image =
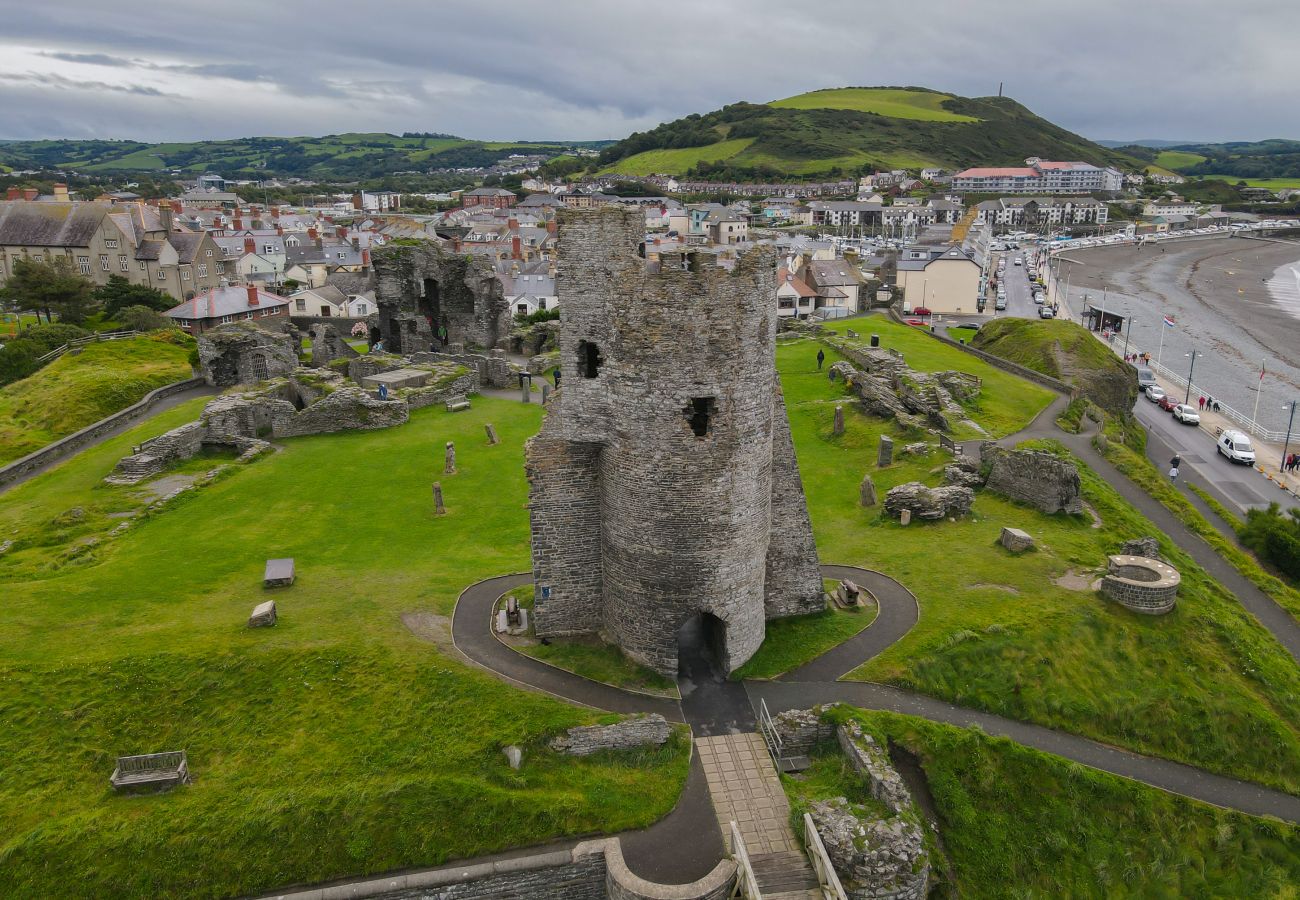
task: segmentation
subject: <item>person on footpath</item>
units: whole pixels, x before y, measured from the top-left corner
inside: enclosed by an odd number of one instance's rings
[[[1205,410],[1206,404],[1206,400],[1205,396],[1200,396],[1199,401],[1199,407],[1202,412]]]

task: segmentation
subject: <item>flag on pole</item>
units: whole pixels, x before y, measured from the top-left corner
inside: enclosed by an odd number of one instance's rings
[[[1259,378],[1261,383],[1265,375],[1265,363],[1263,360],[1261,363],[1261,369]]]
[[[1169,327],[1174,327],[1175,321],[1172,316],[1167,315],[1163,315],[1163,324]]]

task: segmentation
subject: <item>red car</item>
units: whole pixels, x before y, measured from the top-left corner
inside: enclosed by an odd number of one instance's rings
[[[905,320],[906,324],[913,326],[925,327],[926,323],[919,319],[911,318]]]
[[[932,315],[931,311],[925,307],[917,307],[912,310],[912,314],[915,316],[927,317]]]
[[[1158,406],[1163,410],[1172,412],[1174,408],[1180,405],[1176,398],[1166,395],[1158,401]]]

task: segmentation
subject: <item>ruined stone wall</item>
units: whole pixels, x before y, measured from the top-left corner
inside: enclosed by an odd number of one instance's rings
[[[280,329],[272,330],[260,326],[254,321],[244,320],[220,326],[204,333],[198,337],[198,351],[201,371],[208,384],[220,387],[252,383],[285,375],[293,371],[299,364],[297,349],[289,332]]]
[[[606,750],[627,750],[640,749],[647,746],[662,746],[671,737],[671,727],[662,715],[652,714],[632,717],[622,722],[609,725],[581,726],[568,729],[565,735],[550,741],[550,749],[570,755],[583,756]]]
[[[418,246],[392,245],[378,249],[373,254],[378,312],[378,325],[386,351],[407,354],[435,349],[435,334],[439,324],[448,328],[448,341],[483,349],[495,347],[510,334],[511,314],[500,283],[484,259],[446,252],[436,244],[429,242]]]
[[[1032,506],[1048,514],[1059,512],[1078,514],[1083,512],[1080,478],[1075,464],[1044,451],[1028,450],[1009,450],[985,442],[981,451],[981,462],[988,470],[985,487],[1015,501]]]
[[[346,387],[335,391],[314,404],[298,412],[276,432],[276,437],[300,436],[346,430],[371,430],[391,427],[406,422],[409,417],[409,406],[400,399],[381,401],[358,387]]]
[[[564,390],[551,396],[541,431],[526,443],[525,469],[529,485],[529,505],[535,596],[534,605],[535,629],[539,637],[599,632],[603,624],[603,581],[599,471],[600,445],[571,442],[562,436]]]
[[[730,671],[748,659],[763,641],[766,610],[768,548],[772,532],[774,403],[779,391],[774,360],[776,313],[772,251],[763,248],[743,255],[731,272],[705,262],[697,266],[669,260],[651,270],[638,253],[644,222],[635,212],[613,209],[561,214],[557,290],[562,298],[560,343],[563,407],[550,413],[561,419],[563,437],[577,444],[599,444],[600,555],[603,578],[603,632],[635,659],[665,674],[677,673],[677,629],[696,612],[712,613],[722,624],[721,664]],[[820,589],[820,575],[794,590],[793,598],[773,597],[773,610],[802,608]],[[545,551],[534,548],[535,571],[547,569],[546,553],[574,553],[561,543]],[[553,598],[536,613],[541,630],[562,605]],[[793,530],[807,527],[806,511],[786,503]],[[792,448],[781,468],[796,474]],[[811,549],[811,531],[795,542]],[[784,502],[794,486],[778,490]],[[532,444],[531,458],[543,445]]]
[[[424,387],[405,390],[401,392],[401,399],[405,401],[411,410],[444,403],[453,396],[466,395],[478,389],[477,377],[471,372],[467,372],[451,382]]]
[[[811,525],[786,410],[778,380],[773,412],[771,528],[766,560],[766,583],[765,616],[770,619],[820,612],[825,606],[823,587]]]

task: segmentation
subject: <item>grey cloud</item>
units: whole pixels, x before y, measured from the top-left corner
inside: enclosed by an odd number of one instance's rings
[[[1174,137],[1213,140],[1300,136],[1300,110],[1287,69],[1287,36],[1300,21],[1294,0],[1256,0],[1249,4],[1183,0],[1171,16],[1168,4],[1105,0],[1029,13],[1022,0],[934,0],[921,6],[821,0],[792,5],[786,0],[662,0],[648,12],[644,5],[553,0],[542,15],[487,16],[479,6],[436,3],[375,7],[373,15],[345,0],[316,0],[309,15],[290,4],[263,4],[254,13],[231,10],[218,29],[198,27],[187,4],[105,6],[97,0],[69,0],[37,6],[0,0],[6,28],[0,45],[39,47],[53,65],[110,67],[172,76],[191,97],[170,99],[164,116],[143,84],[130,111],[120,110],[108,127],[137,129],[117,136],[157,139],[237,136],[258,131],[309,133],[361,129],[446,131],[482,138],[609,138],[742,99],[760,102],[821,87],[870,84],[922,85],[969,96],[993,95],[1004,80],[1007,94],[1061,126],[1094,138]],[[8,114],[1,129],[29,132],[41,121],[50,91],[83,98],[62,110],[59,120],[78,130],[103,128],[97,103],[111,88],[91,79],[74,88],[79,71],[57,70],[67,82],[13,96],[13,72],[0,82],[0,100]],[[257,102],[238,102],[218,79],[245,83]]]
[[[0,82],[22,83],[64,91],[89,92],[110,92],[123,93],[146,97],[166,97],[179,96],[166,93],[155,87],[144,85],[124,85],[98,81],[70,79],[57,74],[28,72],[24,73],[0,73]]]

